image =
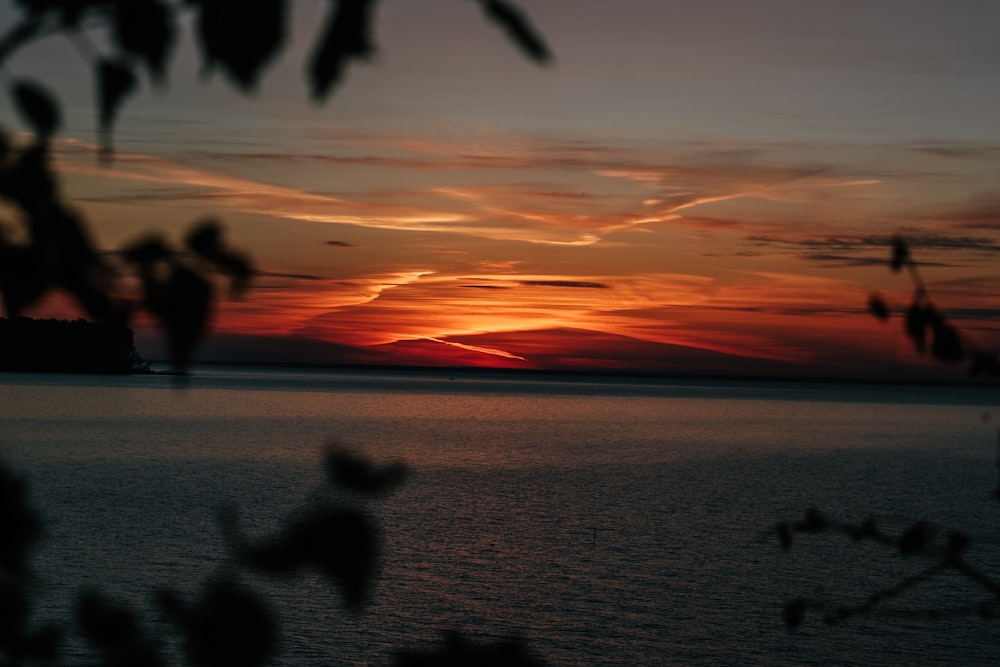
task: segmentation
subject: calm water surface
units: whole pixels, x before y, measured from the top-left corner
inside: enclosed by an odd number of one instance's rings
[[[394,648],[429,643],[451,628],[480,637],[524,636],[550,663],[610,665],[995,664],[1000,653],[1000,630],[995,622],[862,619],[831,629],[816,621],[790,636],[779,616],[784,599],[820,592],[850,602],[925,566],[864,546],[817,535],[782,553],[768,528],[813,506],[852,521],[875,513],[893,525],[925,517],[996,538],[1000,513],[988,497],[996,483],[997,394],[973,389],[733,382],[662,382],[581,378],[203,369],[182,389],[163,376],[107,377],[0,374],[0,455],[28,478],[36,505],[46,518],[47,538],[38,555],[43,618],[66,618],[66,606],[79,589],[96,585],[143,610],[151,629],[160,624],[150,598],[157,587],[191,593],[227,565],[217,518],[221,507],[238,507],[241,525],[252,535],[270,532],[321,485],[320,456],[325,445],[336,440],[381,459],[404,459],[414,470],[403,489],[373,507],[385,530],[384,559],[372,602],[361,615],[343,609],[335,591],[316,576],[287,581],[255,580],[283,615],[281,665],[362,664],[387,660]],[[945,606],[983,596],[952,581],[900,600],[896,606],[920,607],[928,597]],[[985,570],[1000,574],[995,548],[972,554]]]

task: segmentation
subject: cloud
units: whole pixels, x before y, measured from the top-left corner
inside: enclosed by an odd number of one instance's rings
[[[891,234],[859,232],[874,221],[897,227],[905,217],[895,201],[909,201],[910,194],[880,180],[884,174],[897,181],[907,174],[884,162],[870,170],[852,166],[842,145],[691,143],[637,148],[522,136],[489,137],[472,146],[464,141],[433,141],[401,136],[364,136],[344,135],[345,151],[332,155],[280,153],[187,153],[199,165],[124,153],[111,170],[97,166],[92,155],[61,160],[67,171],[115,182],[116,197],[107,196],[108,188],[84,193],[86,201],[135,205],[188,201],[211,202],[217,215],[229,210],[282,219],[353,226],[420,236],[424,248],[431,248],[434,235],[463,236],[470,240],[599,250],[662,243],[668,254],[707,258],[743,258],[777,254],[833,268],[873,267],[884,263]],[[948,260],[924,254],[918,260],[954,266],[958,252],[996,253],[1000,246],[984,234],[945,233],[941,226],[995,229],[1000,206],[986,198],[934,227],[928,215],[905,222],[922,227],[906,234],[916,249],[949,252]],[[480,282],[470,270],[464,293],[499,288]],[[337,182],[336,192],[287,186],[279,183],[307,183],[318,187]],[[588,276],[550,287],[596,287]],[[355,248],[351,241],[325,241],[329,247]],[[514,265],[486,273],[515,273]],[[942,148],[931,141],[911,148]]]
[[[910,152],[956,160],[995,160],[1000,159],[1000,144],[995,144],[979,142],[969,142],[936,140],[904,145],[900,146],[904,150]]]
[[[322,276],[316,275],[293,273],[288,273],[269,271],[259,271],[255,273],[255,277],[274,278],[284,278],[302,281],[317,281],[330,280],[327,278]]]
[[[862,257],[854,257],[847,255],[840,255],[831,253],[815,252],[801,253],[796,256],[805,261],[819,262],[831,268],[861,267],[878,266],[889,266],[891,262],[889,258]],[[945,266],[941,264],[936,264],[939,266]]]
[[[603,283],[588,281],[560,280],[526,280],[519,283],[525,286],[543,286],[573,288],[600,289],[610,289],[610,285]]]
[[[977,229],[995,231],[1000,231],[1000,194],[990,193],[976,198],[967,205],[947,210],[937,217],[952,227],[958,229]]]
[[[805,249],[809,251],[798,256],[815,261],[832,261],[859,262],[858,266],[882,263],[889,258],[889,252],[896,234],[842,236],[819,238],[781,238],[764,235],[753,235],[745,237],[745,241],[759,247],[770,247],[786,250],[800,250]],[[993,253],[1000,252],[1000,243],[989,237],[979,236],[951,235],[911,230],[901,234],[914,251],[972,251]],[[848,252],[864,252],[876,249],[884,253],[884,257],[874,259],[867,257],[855,257],[841,254]],[[917,256],[918,261],[930,262]]]

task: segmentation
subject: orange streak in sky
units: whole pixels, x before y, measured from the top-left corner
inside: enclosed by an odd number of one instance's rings
[[[431,337],[425,339],[453,346],[462,349],[492,355],[515,360],[526,361],[525,358],[502,350],[465,344]]]

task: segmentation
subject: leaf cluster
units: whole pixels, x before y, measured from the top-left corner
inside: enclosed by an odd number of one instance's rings
[[[904,308],[900,308],[904,332],[918,353],[929,354],[937,361],[949,364],[966,363],[970,376],[1000,377],[1000,360],[995,352],[984,349],[959,331],[934,304],[906,241],[899,236],[892,241],[892,254],[889,264],[893,272],[908,271],[913,285],[913,294],[910,304]],[[890,319],[894,310],[880,294],[871,294],[868,303],[868,311],[879,320],[886,321]]]
[[[293,0],[183,0],[175,3],[167,0],[17,0],[22,18],[0,37],[0,66],[30,41],[53,33],[68,36],[88,60],[92,69],[100,137],[104,154],[110,157],[112,128],[124,102],[141,87],[143,71],[153,86],[165,86],[178,39],[178,27],[184,14],[193,14],[194,35],[200,53],[202,73],[206,78],[216,72],[243,94],[255,92],[266,69],[278,58],[285,48]],[[312,100],[324,103],[344,79],[350,64],[370,59],[376,52],[375,25],[378,0],[327,0],[326,17],[303,68]],[[541,65],[553,57],[544,39],[521,10],[508,0],[476,0],[488,20],[495,24],[526,57]],[[58,127],[58,103],[41,85],[33,82],[21,107],[33,107],[31,117],[34,129],[52,135]],[[87,37],[91,31],[107,33],[109,45],[101,51]],[[42,105],[32,104],[43,97]],[[45,117],[54,110],[56,117]]]
[[[932,618],[956,616],[992,619],[1000,617],[1000,582],[969,564],[965,557],[974,539],[962,531],[944,529],[923,520],[916,521],[894,536],[883,530],[873,518],[857,525],[836,521],[811,508],[798,520],[780,522],[774,527],[782,549],[790,550],[796,535],[824,533],[840,534],[854,541],[867,541],[883,546],[902,557],[919,557],[930,563],[892,586],[873,592],[857,604],[835,605],[823,601],[800,597],[787,601],[783,608],[784,623],[792,631],[804,622],[808,612],[820,612],[826,624],[840,623],[856,616],[874,616]],[[1000,378],[1000,364],[995,353],[988,352],[960,333],[933,303],[908,244],[899,236],[893,239],[889,266],[893,273],[907,271],[913,284],[912,302],[902,312],[904,331],[918,352],[927,353],[942,363],[967,363],[969,374]],[[946,609],[901,610],[889,608],[885,603],[923,583],[951,572],[971,581],[985,593],[985,597],[958,608]],[[869,298],[868,311],[881,321],[889,320],[893,310],[882,296],[875,294]],[[992,494],[1000,502],[1000,433],[998,433],[996,456],[999,486]]]
[[[206,219],[195,224],[186,235],[183,248],[176,249],[160,238],[151,237],[132,243],[115,253],[100,252],[91,240],[85,220],[62,200],[50,163],[50,148],[44,130],[52,115],[42,95],[26,83],[17,85],[25,102],[17,108],[36,124],[36,141],[23,148],[15,147],[0,131],[0,200],[5,200],[20,217],[6,227],[20,227],[20,235],[0,236],[0,296],[7,315],[17,317],[55,289],[71,296],[83,312],[93,320],[121,325],[131,320],[138,310],[144,310],[158,322],[166,336],[171,361],[176,369],[184,371],[191,360],[196,344],[206,332],[215,298],[211,274],[220,273],[228,278],[234,296],[243,294],[254,272],[246,256],[226,246],[219,222]],[[132,274],[140,288],[136,297],[123,294],[124,275]]]

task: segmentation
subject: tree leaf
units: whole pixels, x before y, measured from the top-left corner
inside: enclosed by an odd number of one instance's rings
[[[897,236],[892,239],[892,245],[891,270],[894,272],[899,272],[905,264],[910,261],[910,255],[908,245],[901,237]]]
[[[147,238],[132,243],[122,249],[121,254],[126,261],[139,265],[148,271],[152,269],[151,265],[156,262],[168,260],[173,253],[160,238]]]
[[[40,521],[30,507],[28,497],[28,489],[25,483],[4,466],[0,466],[0,533],[3,537],[3,547],[0,551],[0,581],[15,581],[24,580],[29,568],[31,551],[42,534]]]
[[[135,614],[126,608],[113,604],[97,593],[89,592],[81,596],[76,610],[78,625],[83,635],[100,648],[107,649],[131,642],[139,632],[139,626]]]
[[[168,278],[158,281],[151,271],[144,272],[142,276],[145,293],[145,304],[148,310],[157,317],[166,335],[171,362],[176,369],[184,371],[190,363],[194,349],[207,327],[213,296],[212,285],[197,273],[174,261],[170,266]]]
[[[193,607],[185,604],[168,590],[159,594],[160,608],[183,631],[188,661],[194,667],[250,667],[267,664],[275,650],[277,639],[277,629],[271,613],[258,594],[238,581],[223,579],[206,584],[199,600]]]
[[[57,131],[61,123],[61,113],[59,105],[54,96],[43,87],[33,82],[22,79],[17,79],[10,85],[10,92],[17,110],[23,119],[42,140],[46,140]]]
[[[83,17],[88,10],[93,9],[104,11],[111,5],[117,1],[124,1],[122,0],[55,0],[54,4],[56,5],[59,12],[59,19],[64,28],[75,29],[79,28]]]
[[[221,271],[232,278],[232,291],[237,297],[246,290],[253,273],[253,269],[249,259],[242,254],[225,247],[222,240],[221,228],[217,222],[211,220],[207,220],[193,227],[186,236],[185,241],[188,248],[217,267]]]
[[[926,331],[928,323],[928,314],[922,303],[915,302],[906,310],[905,323],[905,330],[907,334],[913,342],[918,352],[924,352],[926,344]]]
[[[503,0],[482,0],[481,3],[488,18],[501,28],[510,39],[530,58],[539,64],[547,64],[551,58],[551,53],[541,36],[531,25],[525,14],[515,6]]]
[[[868,303],[868,311],[875,317],[881,321],[886,321],[890,316],[890,310],[884,299],[879,294],[874,294],[870,296]]]
[[[379,548],[378,534],[370,518],[360,511],[329,506],[317,506],[292,523],[286,525],[279,535],[259,545],[245,546],[242,550],[242,556],[247,563],[266,572],[277,574],[288,574],[305,567],[312,567],[333,580],[340,587],[346,603],[355,608],[360,606],[367,592]]]
[[[113,36],[117,45],[124,51],[140,58],[145,64],[153,80],[158,83],[164,81],[168,58],[175,41],[175,29],[172,9],[159,0],[119,0],[116,5]]]
[[[281,49],[285,37],[286,14],[284,0],[256,0],[249,2],[238,0],[200,0],[196,3],[200,8],[197,30],[205,71],[211,71],[217,63],[231,80],[246,93],[253,90],[264,67]]]
[[[406,478],[407,468],[402,463],[396,462],[381,466],[375,464],[366,458],[352,451],[339,447],[330,447],[324,458],[324,467],[329,481],[337,486],[350,490],[368,494],[384,493],[398,487]]]
[[[376,0],[339,0],[331,11],[324,32],[310,61],[307,71],[313,98],[322,102],[339,83],[343,75],[344,70],[351,59],[367,59],[374,51],[371,35],[371,20]]]
[[[938,360],[945,363],[955,363],[965,358],[965,351],[958,331],[942,317],[939,316],[933,319],[931,329],[932,333],[931,350],[932,355]]]
[[[126,64],[105,59],[98,62],[96,75],[98,94],[99,131],[102,154],[109,155],[112,151],[111,140],[112,128],[120,106],[128,96],[134,92],[138,81],[132,70]]]

